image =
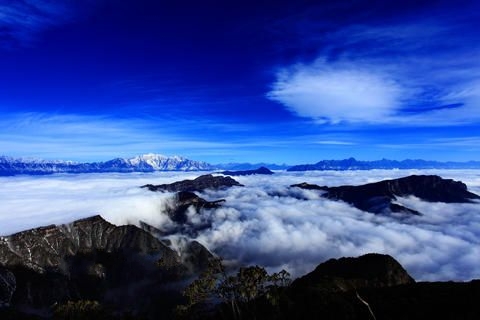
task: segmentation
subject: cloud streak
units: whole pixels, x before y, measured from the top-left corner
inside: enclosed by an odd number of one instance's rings
[[[193,119],[150,117],[123,117],[115,115],[88,115],[30,112],[22,113],[5,113],[0,121],[0,139],[2,143],[2,155],[17,157],[32,157],[50,159],[57,159],[92,162],[108,160],[118,157],[130,157],[148,152],[167,154],[176,154],[213,163],[251,161],[256,162],[275,161],[280,160],[292,163],[293,159],[290,149],[292,145],[315,148],[319,145],[328,146],[343,146],[357,144],[357,139],[340,133],[306,134],[300,131],[292,135],[288,133],[283,136],[276,131],[282,124],[272,125],[272,133],[265,134],[263,130],[269,125],[255,126],[238,123],[227,123],[204,118]],[[299,154],[295,154],[295,161],[299,161]],[[300,161],[315,161],[309,158]],[[307,154],[312,158],[312,153]]]
[[[3,151],[12,156],[29,156],[52,159],[63,155],[69,159],[81,161],[92,161],[109,160],[115,157],[130,157],[134,155],[142,154],[146,151],[173,154],[182,151],[183,155],[189,157],[193,155],[232,154],[241,149],[251,149],[285,144],[281,141],[272,141],[268,138],[262,139],[235,139],[235,133],[228,139],[211,139],[210,132],[230,134],[236,130],[234,125],[230,126],[206,120],[199,120],[194,123],[187,119],[124,118],[115,116],[63,114],[48,114],[33,112],[29,113],[7,113],[0,121],[0,135]],[[189,153],[183,153],[188,149]]]
[[[35,39],[37,34],[52,27],[68,22],[74,14],[72,2],[67,2],[44,0],[22,0],[18,1],[10,1],[6,4],[0,4],[0,45],[9,48],[15,47],[19,45],[23,46],[31,44]]]
[[[189,215],[190,225],[204,225],[205,221],[212,222],[210,228],[200,230],[195,238],[212,250],[233,263],[248,264],[261,264],[273,271],[285,267],[296,276],[309,271],[322,261],[333,257],[354,256],[369,252],[382,252],[396,257],[417,280],[466,280],[479,277],[478,262],[480,243],[480,204],[456,204],[426,203],[414,198],[399,199],[398,201],[424,213],[424,216],[407,218],[379,216],[363,212],[344,203],[323,199],[313,191],[287,188],[291,184],[305,181],[322,185],[359,184],[421,173],[434,174],[465,181],[471,191],[480,194],[480,172],[473,170],[392,170],[372,170],[356,172],[346,171],[278,173],[271,177],[255,176],[236,178],[246,187],[217,191],[207,191],[200,195],[210,201],[222,198],[227,200],[221,208],[214,210],[203,210],[200,215]],[[2,201],[0,212],[0,234],[6,234],[28,228],[53,223],[62,223],[99,213],[114,224],[137,223],[141,220],[165,230],[172,230],[173,224],[163,212],[172,200],[173,194],[152,193],[137,186],[148,183],[160,184],[195,177],[195,173],[154,173],[150,174],[114,174],[58,175],[43,177],[22,177],[0,178],[0,197]],[[174,240],[181,235],[173,235]]]

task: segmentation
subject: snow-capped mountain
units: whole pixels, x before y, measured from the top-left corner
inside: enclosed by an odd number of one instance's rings
[[[39,175],[57,173],[84,173],[107,172],[142,172],[165,171],[198,171],[213,170],[214,167],[205,162],[191,160],[178,156],[174,156],[170,157],[156,154],[146,154],[130,158],[116,158],[105,162],[79,163],[70,161],[52,160],[46,160],[30,158],[15,158],[0,156],[0,176],[14,175],[19,174],[28,174]]]
[[[174,156],[170,157],[158,154],[149,153],[125,160],[131,165],[137,167],[146,167],[150,166],[155,171],[188,171],[209,170],[213,169],[211,165],[205,162],[196,161],[190,160],[180,156]]]

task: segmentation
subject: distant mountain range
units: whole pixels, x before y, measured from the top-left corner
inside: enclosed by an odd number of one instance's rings
[[[133,172],[178,171],[210,171],[233,170],[247,171],[256,170],[262,166],[272,170],[302,171],[317,170],[359,170],[382,169],[480,169],[480,161],[458,162],[444,162],[421,160],[405,160],[401,161],[384,159],[373,161],[362,161],[352,158],[341,160],[323,160],[316,163],[291,166],[285,164],[261,163],[237,163],[217,164],[213,165],[202,161],[195,161],[179,156],[167,156],[149,153],[131,158],[116,158],[108,161],[84,163],[58,160],[47,160],[27,158],[14,158],[0,155],[0,176],[6,176],[22,174],[35,175],[41,175],[57,173],[74,173]]]
[[[283,164],[265,163],[261,162],[263,163],[233,163],[217,164],[213,165],[215,168],[225,170],[234,170],[238,171],[249,170],[255,170],[262,167],[265,167],[271,170],[285,170],[291,167],[291,165]]]
[[[400,161],[385,159],[373,161],[361,161],[354,158],[349,158],[342,160],[324,160],[320,161],[315,164],[306,164],[293,166],[287,169],[287,171],[299,171],[322,170],[360,170],[383,169],[480,169],[480,161],[456,162],[448,162],[430,161],[418,159],[414,160],[408,159]]]
[[[205,162],[191,160],[178,156],[169,157],[156,154],[147,154],[126,159],[122,158],[117,158],[104,162],[80,163],[69,161],[53,161],[34,159],[25,159],[23,158],[17,159],[9,157],[0,157],[0,176],[4,176],[22,174],[39,175],[57,173],[90,173],[113,172],[143,172],[166,171],[201,171],[214,170],[213,166]]]

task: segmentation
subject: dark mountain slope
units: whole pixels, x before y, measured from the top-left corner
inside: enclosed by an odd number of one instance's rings
[[[357,258],[332,259],[319,265],[314,271],[294,281],[291,285],[272,293],[270,297],[262,297],[246,304],[239,304],[240,312],[236,312],[238,319],[238,314],[248,314],[249,318],[279,320],[295,319],[356,320],[390,319],[394,320],[441,319],[449,320],[466,319],[477,320],[480,313],[480,281],[476,280],[466,283],[445,282],[425,283],[416,283],[396,260],[387,255],[368,254]],[[230,306],[226,304],[217,308],[217,313],[195,314],[191,319],[235,319]]]
[[[166,295],[171,299],[171,284],[189,276],[205,263],[193,257],[183,263],[179,255],[149,233],[132,225],[116,227],[98,216],[90,218],[79,220],[67,225],[42,227],[18,233],[5,237],[0,237],[0,302],[5,304],[10,300],[14,308],[33,310],[37,313],[48,315],[52,311],[50,306],[70,300],[96,300],[115,307],[119,312],[141,310],[148,313],[154,311],[159,300]],[[198,242],[185,249],[190,254],[210,254]],[[174,305],[165,306],[167,313]],[[180,291],[175,290],[177,299]],[[12,283],[17,285],[12,291]]]
[[[292,166],[286,170],[289,171],[299,171],[322,170],[361,170],[384,169],[463,169],[476,169],[480,168],[480,161],[456,162],[446,162],[432,161],[417,159],[408,159],[400,161],[394,160],[384,159],[372,161],[363,161],[352,158],[340,160],[323,160],[313,164],[305,164]]]
[[[322,286],[334,290],[345,291],[364,287],[375,288],[392,286],[404,284],[410,284],[415,282],[403,267],[394,259],[391,256],[378,254],[367,254],[357,258],[349,258],[331,259],[321,264],[312,272],[296,280],[292,284],[292,288],[299,288],[311,286],[312,283],[323,284]]]
[[[402,212],[414,214],[421,214],[416,211],[391,202],[400,197],[415,196],[425,201],[434,202],[457,203],[468,203],[480,199],[480,196],[468,191],[466,185],[462,182],[449,179],[444,179],[438,176],[432,175],[414,175],[397,179],[383,181],[357,186],[344,186],[334,187],[320,186],[304,183],[293,185],[291,186],[305,189],[325,191],[321,196],[334,200],[342,200],[362,210],[374,213],[379,213]]]
[[[265,167],[261,167],[259,168],[250,170],[230,171],[226,171],[220,172],[225,175],[236,176],[256,175],[258,174],[261,175],[271,175],[275,173]]]
[[[209,174],[200,176],[192,180],[188,180],[178,181],[170,184],[166,184],[156,185],[148,184],[141,187],[143,188],[147,188],[151,191],[160,191],[177,192],[186,191],[191,192],[198,191],[202,191],[206,189],[221,189],[230,187],[235,186],[243,186],[233,179],[229,177],[218,176],[214,176]]]

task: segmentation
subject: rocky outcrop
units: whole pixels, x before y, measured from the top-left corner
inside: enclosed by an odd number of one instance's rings
[[[48,270],[54,270],[67,275],[69,271],[64,260],[71,256],[99,251],[110,252],[130,251],[136,253],[156,255],[158,258],[174,256],[174,252],[151,235],[132,225],[118,226],[109,223],[99,216],[94,216],[89,218],[76,221],[70,224],[58,226],[53,225],[20,232],[7,237],[0,237],[0,264],[6,267],[15,266],[23,266],[42,273]]]
[[[88,299],[101,301],[121,310],[132,312],[138,308],[150,311],[156,300],[164,294],[164,288],[173,282],[180,280],[196,271],[196,267],[205,263],[201,260],[190,259],[188,265],[182,262],[182,258],[174,251],[148,232],[131,225],[123,226],[112,225],[98,215],[90,218],[79,220],[67,225],[42,227],[0,238],[0,301],[4,304],[11,300],[12,305],[26,307],[33,310],[48,310],[49,306],[69,300]],[[194,253],[202,251],[201,244],[196,244],[188,250]]]
[[[258,314],[256,318],[269,319],[327,319],[331,320],[390,319],[400,320],[413,319],[476,319],[480,311],[480,307],[477,302],[480,297],[480,281],[473,281],[466,283],[444,282],[427,283],[415,282],[398,262],[388,255],[368,254],[357,258],[348,258],[332,259],[319,265],[314,271],[294,281],[290,287],[286,289],[282,298],[284,302],[278,307],[270,307]]]
[[[357,186],[348,186],[330,187],[304,183],[292,185],[292,187],[297,187],[305,189],[323,191],[322,196],[334,200],[342,200],[352,205],[361,210],[378,214],[383,213],[399,212],[413,214],[420,214],[419,212],[401,205],[392,202],[399,197],[415,196],[425,201],[434,202],[457,203],[468,203],[480,199],[480,196],[468,191],[467,187],[464,183],[450,179],[444,179],[438,176],[432,175],[414,175],[397,179],[383,181]]]
[[[388,255],[376,254],[369,254],[354,258],[331,259],[321,264],[312,272],[296,280],[289,286],[270,291],[268,295],[246,303],[239,303],[236,310],[228,304],[218,307],[216,314],[208,310],[203,317],[195,313],[191,319],[233,319],[240,314],[250,319],[263,319],[280,320],[297,319],[356,320],[392,319],[396,320],[425,319],[476,319],[480,313],[480,306],[477,301],[480,297],[480,281],[476,280],[467,283],[449,282],[421,283],[415,282],[395,259]]]
[[[211,189],[215,190],[227,188],[235,186],[242,186],[239,182],[229,177],[218,176],[214,176],[209,174],[200,176],[195,179],[191,180],[186,180],[175,182],[170,184],[166,184],[156,185],[148,184],[141,187],[143,188],[147,188],[151,191],[158,191],[177,192],[188,191],[186,192],[202,191],[207,189]]]
[[[256,175],[271,175],[275,173],[265,167],[260,167],[260,168],[252,170],[231,171],[225,171],[221,172],[222,174],[232,176],[237,176]]]
[[[342,291],[357,290],[361,288],[373,288],[386,287],[414,283],[415,281],[399,263],[389,255],[375,254],[371,253],[355,258],[349,258],[331,259],[321,264],[312,272],[294,281],[291,287],[306,287],[314,284],[333,291]]]

